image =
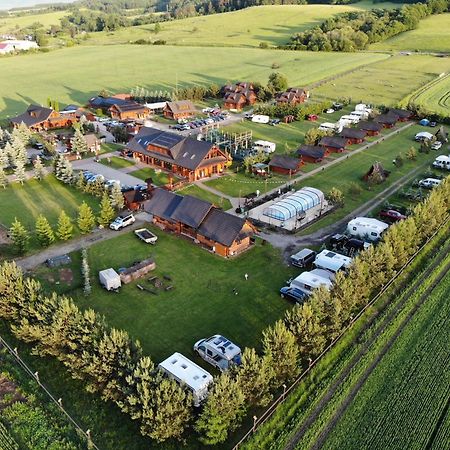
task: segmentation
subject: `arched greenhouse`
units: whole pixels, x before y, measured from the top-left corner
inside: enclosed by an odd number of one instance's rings
[[[324,197],[323,192],[315,188],[309,187],[305,187],[276,202],[263,210],[263,215],[282,221],[286,221],[297,216],[302,213],[314,207],[323,203]]]

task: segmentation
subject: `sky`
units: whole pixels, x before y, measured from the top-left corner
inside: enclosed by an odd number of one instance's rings
[[[0,10],[5,10],[16,7],[28,7],[33,6],[39,4],[64,3],[69,3],[75,0],[0,0]]]

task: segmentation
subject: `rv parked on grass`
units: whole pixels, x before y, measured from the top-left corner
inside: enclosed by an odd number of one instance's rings
[[[276,148],[276,144],[272,142],[268,141],[260,140],[256,140],[253,144],[253,149],[257,151],[262,151],[268,154],[275,152]]]
[[[373,218],[361,217],[357,217],[349,222],[347,226],[347,231],[349,235],[360,238],[364,240],[372,241],[376,241],[380,239],[382,234],[389,226],[389,225],[383,222]]]
[[[431,189],[438,186],[441,182],[441,180],[433,178],[427,178],[419,181],[419,186],[424,188]]]
[[[361,120],[359,119],[361,118],[350,115],[345,115],[340,118],[340,121],[350,121],[350,123],[355,124],[356,124]]]
[[[288,281],[288,285],[280,289],[281,298],[290,298],[297,302],[301,303],[303,301],[310,295],[312,290],[321,286],[325,286],[327,289],[331,288],[334,275],[329,271],[321,269],[315,269],[309,272],[303,272],[297,277]]]
[[[253,115],[252,119],[251,117],[252,122],[266,124],[268,124],[270,120],[270,117],[266,115]]]
[[[432,165],[434,166],[432,167],[443,169],[450,170],[450,156],[440,155],[435,160]]]
[[[194,406],[200,406],[201,401],[207,397],[209,385],[213,382],[213,378],[211,374],[181,354],[176,352],[158,365],[161,370],[171,378],[181,385],[184,385],[192,392],[194,401]]]
[[[236,345],[226,338],[220,335],[215,335],[209,338],[200,340],[194,344],[194,349],[199,355],[203,359],[220,370],[223,371],[230,369],[232,366],[241,364],[241,349]]]
[[[368,119],[369,115],[368,112],[364,111],[355,111],[357,110],[350,112],[350,116],[354,116],[354,117],[359,119],[360,120],[364,120]]]
[[[114,269],[110,268],[99,272],[99,281],[102,286],[108,291],[120,289],[121,285],[121,281],[120,276]]]
[[[342,130],[343,125],[339,123],[336,124],[334,123],[323,122],[318,128],[320,131],[339,132]]]
[[[332,251],[324,250],[318,254],[315,259],[314,264],[318,269],[322,269],[327,270],[335,274],[340,270],[345,270],[350,266],[352,262],[352,258],[343,255]]]

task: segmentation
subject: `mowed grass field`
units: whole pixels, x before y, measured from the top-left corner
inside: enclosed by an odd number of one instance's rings
[[[437,79],[434,83],[430,83],[430,85],[427,89],[421,90],[411,96],[411,101],[415,104],[421,106],[426,111],[430,111],[439,113],[445,116],[449,114],[450,110],[450,75],[447,74],[447,76],[443,76],[441,79]]]
[[[272,64],[276,63],[280,66],[277,70],[287,76],[290,84],[302,86],[362,65],[386,59],[386,54],[340,53],[321,53],[268,50],[155,46],[118,45],[109,46],[78,47],[59,50],[44,54],[31,54],[2,60],[0,75],[0,119],[22,112],[29,103],[45,104],[48,97],[57,99],[61,104],[72,103],[84,104],[102,89],[108,89],[114,92],[129,92],[134,86],[139,85],[152,89],[174,89],[176,85],[208,84],[215,83],[221,85],[228,80],[251,80],[267,83],[269,74],[273,72]]]
[[[17,27],[22,28],[30,26],[35,23],[39,23],[48,29],[52,25],[57,25],[60,23],[60,19],[68,13],[64,11],[56,11],[54,12],[45,13],[41,13],[34,15],[27,15],[19,16],[15,15],[10,17],[0,17],[0,33],[13,32]]]
[[[441,73],[449,70],[449,61],[445,58],[441,58],[428,55],[411,55],[409,56],[393,56],[388,59],[361,68],[336,79],[323,84],[312,91],[314,97],[320,99],[336,99],[336,97],[343,97],[350,98],[356,103],[360,101],[377,105],[395,105],[412,92],[434,79]]]
[[[405,50],[414,51],[445,52],[450,52],[450,13],[436,15],[430,16],[420,21],[418,28],[414,30],[402,33],[385,41],[373,44],[370,47],[371,50],[381,50],[398,51]]]

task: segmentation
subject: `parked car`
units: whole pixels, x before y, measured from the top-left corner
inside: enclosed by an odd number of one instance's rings
[[[332,108],[336,111],[342,110],[343,108],[343,104],[335,102],[335,103],[332,104]]]
[[[233,366],[241,365],[241,349],[235,344],[223,336],[221,335],[215,335],[206,339],[201,339],[194,344],[194,351],[198,353],[200,357],[212,365],[216,367],[221,371],[227,370]]]
[[[331,236],[329,241],[328,246],[335,250],[339,250],[343,248],[348,240],[349,239],[346,235],[340,234],[336,234],[332,236]]]
[[[420,187],[431,189],[437,186],[441,183],[441,180],[433,178],[425,178],[427,179],[420,180],[418,184],[419,184]]]
[[[379,216],[381,218],[387,219],[394,222],[406,219],[406,216],[395,210],[391,209],[386,209],[388,210],[384,210],[380,211]]]
[[[156,235],[151,232],[147,229],[146,228],[142,228],[142,229],[135,230],[135,235],[140,239],[146,243],[148,243],[154,245],[158,239]]]
[[[306,267],[311,264],[315,260],[316,254],[316,252],[312,250],[305,248],[290,257],[290,261],[293,266],[302,267]]]
[[[432,127],[436,127],[437,126],[437,122],[433,121],[429,123],[429,126]]]
[[[33,145],[33,149],[34,147],[35,149],[43,151],[44,149],[45,148],[43,144],[39,142],[35,142]]]
[[[272,119],[269,123],[271,124],[269,125],[275,126],[279,125],[281,121],[280,119]]]
[[[134,223],[136,219],[135,218],[133,214],[127,214],[129,215],[121,216],[117,217],[110,225],[110,229],[117,231],[121,229]]]
[[[435,141],[435,142],[431,144],[431,149],[434,150],[439,150],[442,146],[442,142],[438,141]]]
[[[329,108],[324,111],[324,112],[328,114],[331,114],[335,112],[336,111],[332,108]]]
[[[286,298],[292,300],[297,303],[301,303],[305,301],[307,299],[308,295],[307,293],[297,288],[287,286],[280,288],[280,294],[282,298]]]

